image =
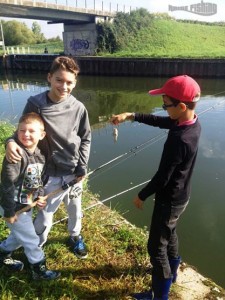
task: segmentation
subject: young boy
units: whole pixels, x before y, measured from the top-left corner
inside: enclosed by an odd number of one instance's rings
[[[167,112],[170,117],[166,117],[136,113],[123,113],[112,117],[111,122],[116,125],[126,120],[131,120],[157,127],[169,129],[168,137],[165,143],[161,159],[158,170],[152,179],[139,193],[134,199],[134,203],[136,207],[141,209],[146,198],[155,194],[155,203],[152,218],[148,243],[148,251],[153,268],[152,273],[152,287],[150,291],[133,295],[135,299],[156,300],[167,300],[171,284],[176,281],[177,271],[180,261],[180,257],[178,253],[178,239],[176,231],[177,222],[180,216],[184,211],[188,203],[190,195],[190,181],[196,159],[201,128],[197,117],[194,110],[197,102],[200,97],[200,88],[196,81],[186,75],[181,75],[170,79],[159,89],[149,91],[149,95],[162,95],[163,103],[163,107]]]
[[[81,204],[82,180],[86,174],[90,149],[91,133],[87,110],[84,105],[72,96],[71,93],[75,86],[79,68],[77,64],[72,58],[62,56],[56,58],[53,62],[47,77],[50,85],[50,90],[29,98],[23,113],[31,112],[35,112],[42,116],[45,126],[47,136],[40,145],[40,146],[48,156],[47,161],[46,173],[48,180],[45,186],[45,195],[55,190],[70,182],[76,178],[77,184],[72,187],[61,192],[49,198],[46,207],[38,213],[34,223],[36,231],[40,238],[40,246],[43,246],[46,241],[53,222],[53,216],[63,200],[68,213],[68,230],[70,235],[69,242],[75,255],[80,258],[87,258],[87,248],[80,233],[82,213]],[[7,159],[17,162],[20,158],[20,148],[13,142],[7,143]]]
[[[24,115],[20,118],[17,130],[17,142],[21,149],[21,158],[20,162],[16,164],[10,163],[4,158],[1,175],[1,190],[0,213],[4,218],[11,231],[7,239],[0,243],[0,266],[5,265],[12,270],[22,270],[24,265],[21,261],[12,259],[11,252],[22,246],[24,247],[24,250],[31,267],[33,279],[54,279],[60,276],[59,272],[47,270],[45,256],[43,251],[39,246],[39,238],[36,234],[32,219],[32,210],[19,214],[18,211],[37,200],[37,206],[41,207],[43,198],[37,198],[44,195],[41,177],[45,162],[45,158],[37,147],[38,142],[45,137],[44,124],[40,116],[35,113],[29,113]]]

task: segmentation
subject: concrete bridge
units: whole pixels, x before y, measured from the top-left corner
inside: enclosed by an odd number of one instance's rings
[[[0,16],[5,17],[28,19],[45,20],[50,24],[57,23],[63,23],[64,25],[63,39],[64,43],[64,51],[66,55],[74,55],[78,56],[87,55],[94,55],[96,47],[97,39],[96,24],[99,22],[111,21],[115,15],[115,12],[92,9],[72,7],[67,5],[55,4],[46,2],[42,2],[23,0],[0,0]]]
[[[43,20],[56,23],[74,23],[72,24],[89,23],[95,21],[96,18],[105,19],[109,19],[114,17],[115,13],[107,11],[93,9],[72,7],[72,6],[57,4],[49,3],[46,1],[43,2],[23,0],[0,0],[0,16],[5,17],[30,19]]]

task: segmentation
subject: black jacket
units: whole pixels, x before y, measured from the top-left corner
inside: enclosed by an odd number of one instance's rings
[[[190,125],[184,125],[178,126],[176,121],[173,120],[168,117],[164,117],[152,115],[140,114],[135,114],[135,121],[146,124],[166,129],[169,129],[168,137],[165,143],[161,159],[158,170],[152,179],[138,194],[140,199],[144,200],[152,194],[156,194],[155,197],[156,201],[167,202],[174,204],[182,204],[189,200],[190,194],[190,183],[191,177],[195,163],[198,149],[198,145],[201,129],[201,128],[198,118],[195,123]]]

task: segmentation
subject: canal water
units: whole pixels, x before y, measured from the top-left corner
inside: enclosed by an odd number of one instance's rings
[[[108,165],[95,172],[89,177],[89,186],[92,192],[99,195],[100,199],[106,204],[120,212],[129,221],[139,227],[144,227],[148,229],[150,223],[153,205],[153,197],[148,198],[142,211],[137,210],[133,205],[132,201],[134,197],[143,186],[142,183],[151,179],[157,169],[167,133],[162,130],[133,122],[126,122],[117,127],[118,131],[117,140],[113,133],[115,128],[107,122],[110,116],[124,111],[154,113],[160,115],[167,114],[161,108],[162,102],[161,97],[150,97],[147,93],[149,89],[160,87],[167,78],[149,78],[80,76],[75,90],[73,94],[84,103],[88,110],[92,129],[92,145],[89,166],[90,171],[106,164]],[[180,220],[178,227],[180,246],[180,254],[184,261],[196,267],[201,274],[212,279],[217,283],[225,288],[225,240],[224,236],[225,220],[225,86],[225,79],[197,79],[202,89],[202,97],[197,107],[197,111],[202,127],[198,158],[192,180],[192,190],[191,199],[188,207]],[[44,91],[48,88],[45,74],[9,74],[0,76],[0,120],[6,119],[16,123],[22,111],[28,97]]]

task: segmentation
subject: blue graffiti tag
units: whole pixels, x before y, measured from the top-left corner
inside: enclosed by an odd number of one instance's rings
[[[76,50],[87,49],[89,48],[89,42],[87,40],[77,39],[72,39],[74,40],[70,41],[70,45],[71,49],[75,50],[76,52]]]

